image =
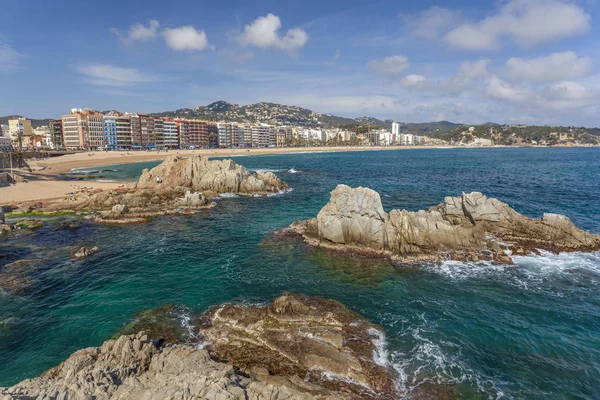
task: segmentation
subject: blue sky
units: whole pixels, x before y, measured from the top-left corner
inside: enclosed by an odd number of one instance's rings
[[[494,2],[456,1],[437,2],[367,1],[305,1],[301,2],[261,1],[120,1],[106,0],[89,5],[80,1],[54,0],[4,0],[0,28],[0,115],[21,114],[34,118],[56,117],[75,107],[144,112],[154,112],[205,105],[218,99],[240,104],[267,101],[301,106],[317,111],[352,117],[365,115],[411,122],[446,120],[471,123],[494,122],[600,126],[599,30],[594,23],[600,15],[600,5],[594,0],[509,0]]]

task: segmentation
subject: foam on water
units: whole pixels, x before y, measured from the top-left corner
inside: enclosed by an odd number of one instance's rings
[[[374,328],[369,328],[368,333],[373,337],[372,342],[375,347],[373,351],[373,361],[378,365],[385,367],[389,365],[387,346],[385,335],[383,332]]]

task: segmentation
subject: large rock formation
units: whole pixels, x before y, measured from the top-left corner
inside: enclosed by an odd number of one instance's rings
[[[534,219],[521,215],[504,203],[476,192],[455,197],[446,197],[443,203],[426,211],[411,212],[404,210],[392,210],[389,214],[384,211],[379,194],[371,189],[359,188],[353,189],[345,185],[340,185],[332,192],[330,202],[323,207],[315,219],[292,224],[292,230],[303,235],[307,242],[326,247],[384,256],[403,261],[414,261],[418,260],[435,261],[446,259],[473,260],[485,259],[512,263],[504,243],[511,244],[510,249],[521,253],[541,249],[557,252],[564,251],[592,251],[600,249],[600,237],[577,228],[566,215],[546,214],[540,219]]]
[[[175,156],[169,156],[161,164],[150,170],[145,169],[138,181],[135,188],[148,189],[159,189],[183,187],[190,188],[198,192],[227,193],[258,194],[277,193],[287,188],[287,185],[272,173],[259,171],[255,173],[251,173],[244,167],[229,159],[225,160],[210,160],[206,157],[194,156],[186,158]]]
[[[363,318],[336,301],[286,293],[269,306],[225,305],[197,318],[198,331],[189,337],[191,343],[163,346],[163,341],[143,333],[121,336],[115,340],[109,340],[99,347],[80,350],[64,362],[34,379],[26,380],[10,388],[0,388],[0,399],[56,398],[65,399],[270,399],[390,399],[399,397],[394,387],[392,373],[378,359],[384,358],[376,344],[380,342],[383,333]],[[169,307],[158,310],[159,314],[168,319],[174,308]],[[209,344],[203,349],[198,345],[200,341]],[[143,320],[148,322],[150,316],[144,316]]]
[[[145,169],[137,182],[114,190],[100,190],[78,194],[46,207],[47,211],[69,210],[81,212],[99,211],[93,218],[97,222],[116,224],[142,222],[153,216],[180,213],[192,213],[201,209],[213,207],[215,203],[209,200],[225,193],[233,193],[245,195],[265,195],[282,192],[288,185],[272,173],[259,171],[251,173],[244,167],[231,160],[212,160],[198,156],[187,157],[169,156],[160,164],[151,170]]]

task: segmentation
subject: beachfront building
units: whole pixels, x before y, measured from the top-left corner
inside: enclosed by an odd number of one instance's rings
[[[209,122],[208,125],[208,147],[210,148],[214,148],[219,147],[219,134],[218,127],[217,123]]]
[[[64,148],[63,138],[62,125],[62,120],[49,120],[49,127],[50,135],[54,144],[54,148],[58,149],[60,148]]]
[[[227,128],[229,124],[223,122],[217,123],[218,141],[218,146],[223,148],[232,146],[231,145],[231,130]]]
[[[156,143],[155,124],[154,119],[152,116],[140,114],[139,116],[140,122],[140,140],[138,145],[141,149],[154,148]]]
[[[132,145],[132,116],[128,115],[116,115],[115,118],[116,131],[116,135],[117,149],[130,149]]]
[[[238,126],[238,135],[241,135],[241,138],[239,142],[240,147],[252,147],[253,128],[252,124],[247,123]]]
[[[105,115],[103,118],[104,131],[105,147],[111,150],[115,150],[118,148],[117,131],[116,119],[115,116],[109,115]]]
[[[132,113],[134,114],[127,114],[130,118],[131,135],[131,139],[130,141],[132,149],[141,149],[142,143],[142,138],[141,123],[140,118],[138,114]]]
[[[163,133],[161,145],[164,147],[172,149],[179,147],[178,131],[177,122],[173,120],[165,120],[163,124]]]
[[[105,145],[104,126],[104,117],[102,114],[94,112],[85,112],[87,127],[87,135],[85,136],[84,147],[88,149],[95,149],[99,147],[103,147]]]
[[[392,135],[395,135],[397,138],[400,133],[400,124],[397,122],[393,122],[392,125]]]
[[[160,118],[154,118],[154,142],[149,144],[147,147],[152,148],[158,147],[162,147],[164,142],[164,121]]]
[[[83,110],[79,109],[72,109],[71,114],[62,116],[61,121],[63,133],[63,143],[65,148],[70,149],[78,149],[84,147],[84,138],[87,133],[87,129],[84,116],[83,115]]]
[[[18,118],[14,119],[8,119],[8,134],[7,136],[14,140],[20,137],[27,136],[33,136],[33,131],[31,121],[24,118]]]
[[[179,126],[180,142],[184,148],[185,147],[193,146],[199,148],[206,148],[208,145],[208,124],[206,121],[198,120],[179,120],[178,122]]]
[[[400,137],[400,144],[403,145],[414,145],[414,135],[412,134],[401,134]]]
[[[8,124],[0,124],[0,137],[8,137],[9,129],[9,128]]]

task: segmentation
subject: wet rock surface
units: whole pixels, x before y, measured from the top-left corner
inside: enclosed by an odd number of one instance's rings
[[[491,260],[502,263],[513,263],[506,246],[501,246],[500,241],[513,245],[519,254],[535,253],[538,248],[555,252],[568,251],[594,251],[600,249],[600,237],[577,228],[567,216],[556,214],[546,214],[540,219],[534,219],[521,215],[504,203],[476,192],[456,197],[446,197],[443,203],[426,211],[411,212],[404,210],[392,210],[389,214],[384,211],[379,194],[368,188],[351,188],[345,185],[339,185],[332,193],[329,203],[323,207],[315,219],[292,224],[291,231],[303,236],[308,243],[337,250],[386,257],[402,261],[439,261],[447,259],[468,261]]]
[[[97,253],[100,249],[96,246],[92,246],[90,247],[81,247],[74,255],[75,258],[86,258],[95,253]]]
[[[0,399],[24,398],[105,399],[181,399],[339,399],[390,399],[400,397],[394,386],[394,376],[384,363],[378,364],[381,349],[376,345],[383,334],[377,327],[335,300],[285,293],[270,305],[258,306],[227,303],[197,318],[196,343],[176,344],[152,335],[162,335],[164,326],[169,326],[176,309],[171,304],[137,316],[135,321],[126,330],[146,326],[151,329],[153,320],[163,327],[149,335],[146,331],[106,341],[101,347],[79,350],[58,366],[33,379],[26,380],[10,388],[0,388]],[[200,340],[206,347],[197,346]]]

